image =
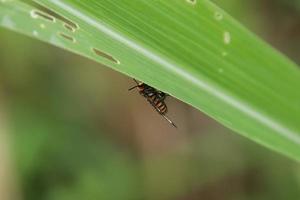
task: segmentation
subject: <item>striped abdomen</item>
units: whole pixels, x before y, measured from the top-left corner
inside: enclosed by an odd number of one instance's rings
[[[142,83],[138,88],[141,95],[145,97],[150,104],[154,107],[157,112],[163,115],[167,113],[167,107],[164,101],[166,97],[166,94],[151,87],[147,85]]]
[[[167,113],[167,107],[164,101],[160,99],[160,96],[158,95],[155,96],[155,95],[152,96],[147,98],[148,102],[156,109],[156,111],[163,115]]]

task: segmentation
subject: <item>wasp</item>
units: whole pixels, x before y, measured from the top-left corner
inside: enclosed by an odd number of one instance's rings
[[[168,95],[169,97],[169,95],[150,86],[146,84],[141,82],[139,83],[137,80],[133,79],[135,81],[136,85],[128,89],[130,91],[136,88],[138,89],[139,94],[146,98],[146,99],[161,116],[163,117],[171,124],[176,128],[178,127],[166,116],[166,114],[168,111],[167,104],[166,106],[165,100]]]

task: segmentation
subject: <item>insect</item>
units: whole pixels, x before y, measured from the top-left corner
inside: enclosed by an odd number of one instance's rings
[[[136,88],[138,89],[140,95],[141,95],[147,99],[147,100],[159,114],[163,117],[171,124],[176,128],[178,127],[166,116],[166,114],[168,111],[167,106],[165,102],[165,98],[169,95],[152,87],[146,84],[141,82],[139,83],[137,80],[133,79],[135,81],[136,85],[128,89],[130,91]]]

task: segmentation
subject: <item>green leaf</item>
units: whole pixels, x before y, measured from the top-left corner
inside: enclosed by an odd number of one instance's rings
[[[257,142],[297,160],[300,160],[300,72],[296,65],[243,27],[222,10],[213,4],[206,0],[100,0],[79,1],[73,0],[41,0],[38,7],[36,3],[10,0],[2,0],[0,6],[1,26],[8,28],[71,51],[97,61],[127,75],[134,77],[156,88],[160,89],[204,112],[229,128]]]

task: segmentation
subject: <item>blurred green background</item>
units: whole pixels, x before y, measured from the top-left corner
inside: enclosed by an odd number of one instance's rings
[[[263,199],[300,199],[300,168],[299,164],[254,143],[230,131],[196,110],[173,98],[168,98],[169,116],[179,126],[177,131],[154,111],[148,103],[135,91],[127,92],[134,83],[132,79],[94,62],[51,46],[0,28],[0,199],[49,200],[103,199],[108,200],[122,199],[135,200],[145,199],[154,200],[211,200],[228,199],[232,200]],[[298,0],[215,0],[215,2],[253,31],[296,62],[300,64],[300,4]]]

